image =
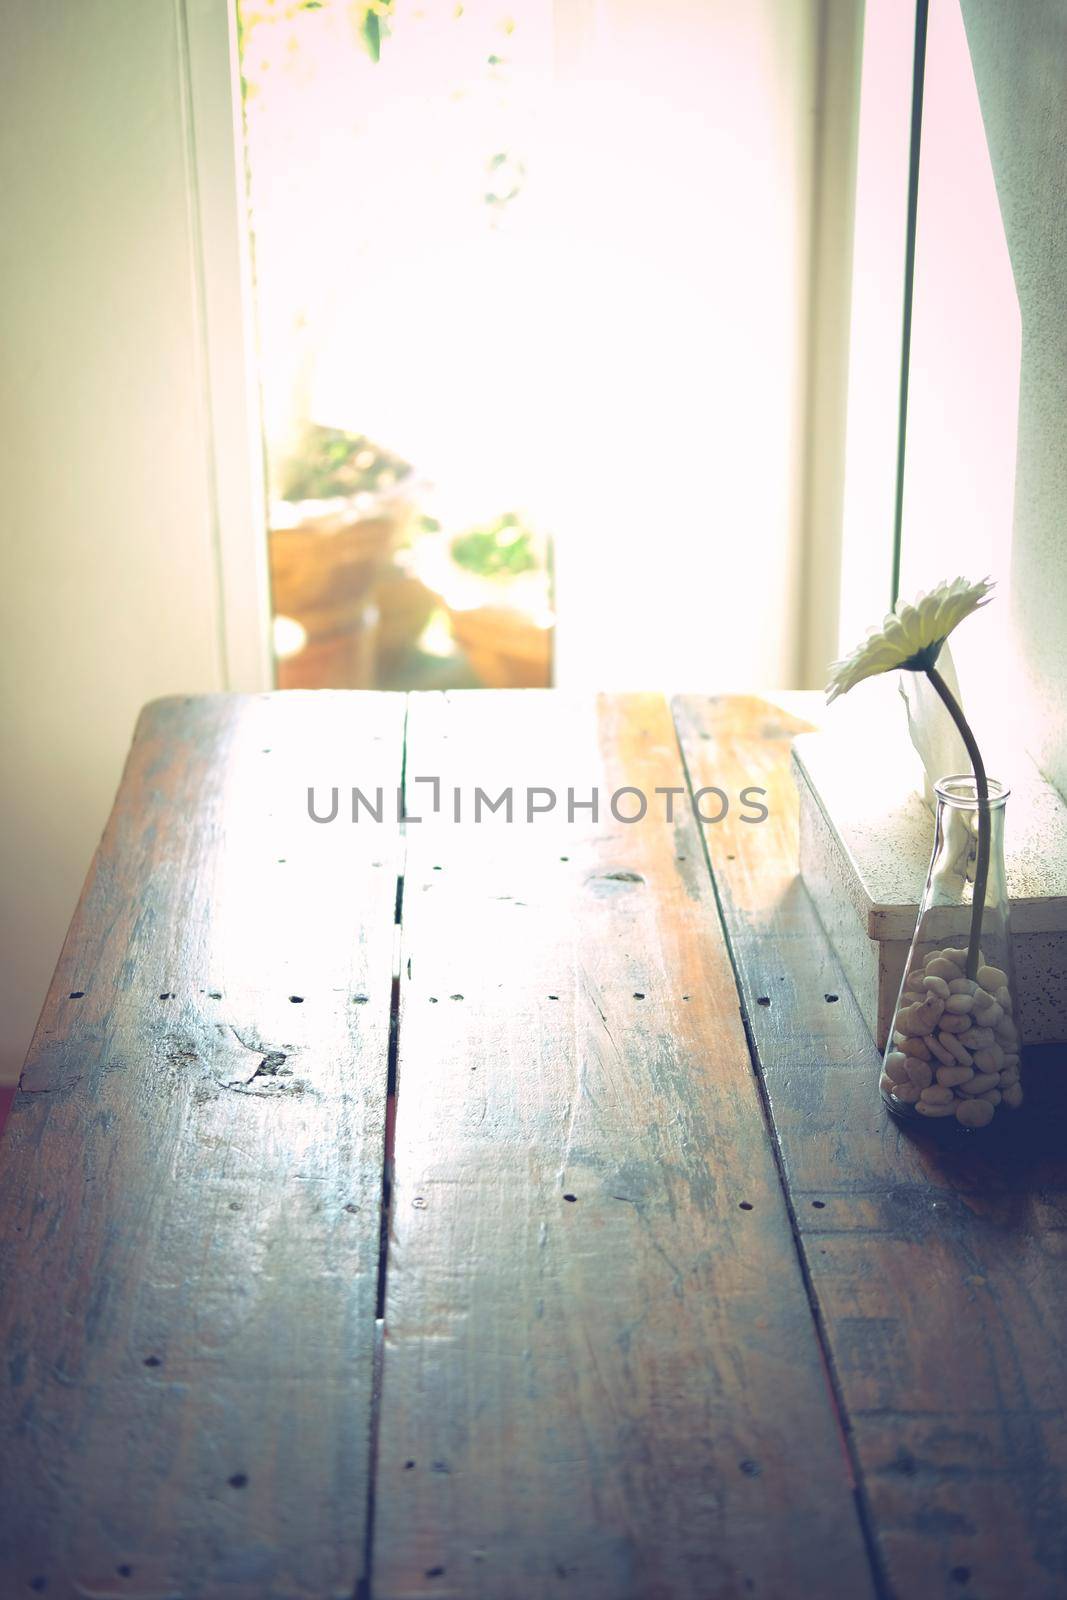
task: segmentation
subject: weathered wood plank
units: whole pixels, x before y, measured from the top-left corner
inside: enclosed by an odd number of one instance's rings
[[[869,1594],[869,1569],[790,1228],[741,1024],[736,991],[695,827],[684,811],[668,826],[654,788],[684,784],[673,726],[660,696],[578,701],[532,693],[412,698],[406,748],[410,809],[425,820],[409,827],[404,899],[396,1175],[387,1282],[384,1377],[373,1553],[375,1599],[528,1600],[569,1593],[591,1600],[825,1595],[827,1570],[850,1600]],[[495,798],[505,785],[573,786],[584,800],[601,785],[601,820],[452,823],[452,787],[482,786]],[[622,785],[638,786],[651,800],[648,820],[625,826],[609,815],[607,798]],[[430,815],[431,787],[417,778],[440,777],[442,816]]]
[[[886,1594],[910,1600],[951,1594],[1052,1600],[1064,1594],[1067,1570],[1067,1277],[1063,1269],[1067,1216],[1062,1104],[1067,1072],[1032,1070],[1027,1079],[1033,1110],[1001,1128],[1001,1137],[947,1147],[928,1131],[903,1129],[884,1113],[877,1091],[875,1050],[797,875],[796,800],[789,769],[789,739],[807,724],[782,706],[756,699],[686,697],[674,707],[692,786],[754,784],[768,789],[769,820],[755,827],[731,815],[704,833],[784,1164],[798,1228],[854,1450]]]
[[[0,1346],[3,1350],[0,1594],[319,1600],[351,1595],[363,1568],[398,829],[315,826],[305,812],[310,782],[396,785],[402,767],[403,697],[320,695],[170,699],[143,713],[115,807],[60,960],[0,1152]]]

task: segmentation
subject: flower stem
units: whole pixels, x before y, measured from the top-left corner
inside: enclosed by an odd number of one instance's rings
[[[962,738],[972,765],[976,788],[978,819],[978,849],[972,901],[970,932],[965,972],[968,979],[975,980],[979,962],[979,947],[989,868],[991,835],[988,782],[985,767],[973,733],[959,704],[934,665],[925,667],[928,678],[949,712]]]

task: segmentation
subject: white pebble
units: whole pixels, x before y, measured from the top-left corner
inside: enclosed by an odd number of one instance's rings
[[[938,1040],[936,1034],[931,1034],[924,1037],[923,1041],[933,1057],[947,1067],[955,1064],[956,1059]]]
[[[946,1003],[940,996],[928,993],[916,1011],[915,1018],[918,1025],[914,1031],[923,1034],[930,1032],[944,1011]]]
[[[956,1117],[964,1126],[975,1128],[984,1126],[991,1122],[995,1114],[994,1108],[988,1101],[982,1100],[959,1101],[954,1108]]]
[[[994,1000],[991,1004],[980,1009],[976,1007],[973,1014],[975,1022],[981,1027],[994,1028],[999,1023],[1004,1015],[1003,1008]]]
[[[917,1089],[921,1090],[927,1087],[932,1083],[933,1075],[930,1065],[924,1062],[915,1060],[907,1057],[907,1074],[910,1081]]]
[[[1006,986],[1002,986],[995,992],[995,998],[1005,1012],[1010,1014],[1013,1009],[1013,1004],[1011,995],[1009,990]]]
[[[990,1047],[995,1041],[995,1036],[993,1030],[980,1027],[972,1027],[957,1036],[970,1050]]]
[[[999,1071],[1003,1065],[1004,1061],[1003,1053],[999,1046],[995,1043],[990,1046],[978,1049],[973,1052],[975,1067],[981,1071]]]
[[[922,981],[922,987],[929,992],[933,993],[944,999],[948,1000],[950,992],[949,987],[945,980],[935,975],[925,977]]]
[[[949,985],[950,993],[954,995],[974,995],[976,988],[976,984],[971,980],[964,978],[960,978],[952,981]]]
[[[901,1051],[889,1051],[885,1057],[884,1070],[889,1077],[895,1082],[907,1081],[907,1058]]]
[[[920,1098],[916,1103],[916,1110],[921,1114],[928,1117],[940,1117],[953,1115],[956,1109],[954,1103],[943,1104],[925,1101]]]
[[[947,1105],[952,1103],[954,1098],[951,1088],[944,1087],[939,1084],[926,1087],[920,1093],[920,1103],[931,1104],[940,1104]]]
[[[945,980],[951,986],[952,982],[962,977],[962,969],[957,965],[941,956],[930,956],[925,963],[925,972],[927,976],[938,976]]]
[[[969,1067],[973,1066],[973,1058],[967,1048],[960,1043],[956,1036],[950,1033],[941,1032],[939,1036],[940,1041],[944,1047],[954,1058],[958,1064]]]
[[[1016,1082],[1009,1085],[1002,1091],[1003,1103],[1012,1109],[1016,1109],[1023,1103],[1023,1091],[1020,1083]]]
[[[978,982],[982,988],[993,994],[1001,987],[1006,988],[1008,983],[1007,974],[1001,969],[988,965],[984,965],[978,968],[976,976]]]
[[[987,1102],[995,1106],[1001,1103],[1002,1095],[1000,1089],[992,1089],[982,1094],[979,1098],[983,1101]]]
[[[970,1016],[951,1013],[945,1013],[939,1021],[938,1026],[939,1031],[947,1031],[957,1033],[968,1031],[971,1025]]]
[[[960,1093],[967,1096],[977,1096],[983,1094],[987,1091],[999,1087],[999,1078],[997,1074],[987,1074],[977,1073],[970,1080],[960,1086]]]
[[[969,1081],[973,1075],[972,1069],[962,1065],[955,1064],[938,1068],[936,1075],[938,1084],[950,1089]]]
[[[973,1010],[974,1002],[973,994],[957,993],[950,995],[945,1004],[945,1012],[960,1014],[969,1013]]]
[[[918,1036],[906,1037],[900,1048],[902,1053],[919,1060],[930,1061],[930,1052],[925,1043],[925,1039]]]

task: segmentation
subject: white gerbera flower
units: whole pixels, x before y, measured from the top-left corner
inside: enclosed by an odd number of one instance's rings
[[[988,578],[973,584],[962,578],[943,582],[911,604],[900,602],[851,654],[833,664],[826,692],[828,704],[864,679],[899,668],[921,672],[933,667],[944,641],[958,624],[988,600],[993,584]]]

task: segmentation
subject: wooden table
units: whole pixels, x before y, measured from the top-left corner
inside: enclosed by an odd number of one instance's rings
[[[143,713],[119,795],[55,974],[0,1152],[3,1384],[0,1593],[166,1600],[535,1599],[1059,1597],[1067,1593],[1067,1444],[1064,1431],[1067,1190],[1052,1071],[1031,1066],[1033,1112],[1005,1138],[948,1148],[895,1126],[879,1105],[876,1056],[798,879],[788,751],[802,702],[748,698],[571,697],[522,692],[445,697],[326,693],[163,700]],[[723,821],[696,822],[692,797],[715,785],[731,802]],[[495,799],[510,785],[516,809],[471,820],[475,787]],[[558,791],[558,807],[525,822],[526,789]],[[322,810],[340,789],[335,822],[308,818],[308,785]],[[349,820],[352,784],[383,812]],[[744,788],[766,789],[764,822],[740,802]],[[601,810],[566,809],[599,786]]]

